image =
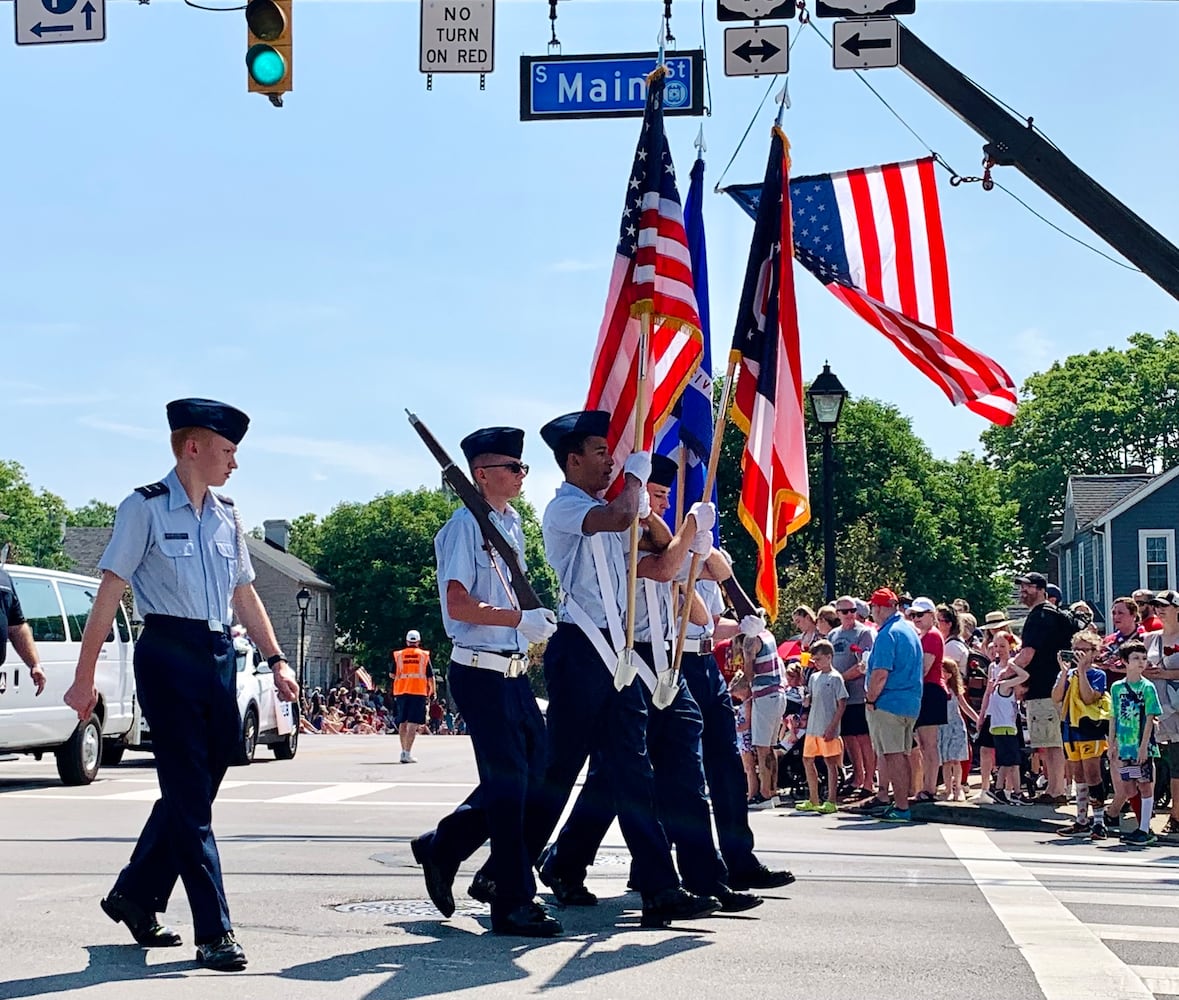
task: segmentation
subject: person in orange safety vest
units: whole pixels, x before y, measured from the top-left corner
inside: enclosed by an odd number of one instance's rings
[[[406,648],[392,652],[394,667],[393,695],[395,700],[397,722],[401,745],[400,764],[417,763],[411,752],[418,726],[425,723],[428,700],[435,695],[435,685],[429,651],[422,649],[420,633],[415,629],[410,629],[406,636]]]

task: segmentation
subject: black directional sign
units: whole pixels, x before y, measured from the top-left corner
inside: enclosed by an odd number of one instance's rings
[[[815,16],[822,18],[829,18],[867,16],[895,16],[915,14],[916,0],[826,0],[816,0]]]
[[[730,76],[753,76],[783,74],[789,71],[789,30],[787,25],[759,25],[750,27],[731,27],[725,29],[725,75]]]
[[[794,18],[796,6],[794,0],[717,0],[717,20],[724,21],[785,20]]]
[[[891,18],[866,18],[838,21],[833,26],[834,65],[836,69],[856,69],[889,68],[899,65],[899,22]]]

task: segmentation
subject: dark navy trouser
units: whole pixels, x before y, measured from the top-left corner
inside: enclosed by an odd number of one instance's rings
[[[227,630],[212,632],[206,622],[150,615],[133,654],[138,697],[150,727],[161,798],[156,802],[128,862],[113,888],[152,913],[164,911],[178,876],[183,883],[192,911],[196,944],[211,943],[232,929],[224,888],[219,853],[211,825],[213,800],[241,739],[241,723],[236,694],[235,653]]]
[[[647,742],[655,777],[659,817],[670,841],[675,845],[678,868],[685,888],[697,894],[711,894],[727,881],[727,873],[713,841],[701,754],[702,715],[681,674],[678,695],[668,708],[656,709],[643,682],[637,678],[632,685],[640,690],[648,707]],[[614,805],[601,755],[595,754],[583,789],[551,855],[551,868],[558,877],[581,883],[614,817]],[[648,664],[652,662],[650,643],[636,643],[636,650]],[[641,867],[637,858],[632,865],[632,885],[641,886]]]
[[[667,837],[658,818],[654,774],[647,746],[647,707],[637,680],[621,691],[616,691],[610,674],[590,640],[574,625],[562,622],[546,648],[544,664],[549,703],[547,716],[548,750],[542,807],[528,831],[529,846],[535,859],[554,830],[583,765],[595,753],[617,811],[622,834],[634,860],[635,887],[646,896],[656,894],[679,885]]]
[[[537,891],[531,867],[534,857],[527,848],[524,833],[528,816],[535,812],[545,766],[545,725],[526,676],[510,678],[491,670],[450,663],[450,691],[468,727],[481,782],[466,800],[438,824],[431,846],[432,855],[441,866],[453,871],[490,838],[492,854],[484,872],[496,882],[494,910],[506,913],[533,899]]]
[[[682,660],[682,675],[700,709],[703,721],[703,764],[717,832],[717,839],[721,854],[729,871],[736,874],[748,874],[761,866],[753,852],[754,837],[748,822],[747,782],[735,737],[735,720],[733,706],[727,685],[713,655],[684,652]]]

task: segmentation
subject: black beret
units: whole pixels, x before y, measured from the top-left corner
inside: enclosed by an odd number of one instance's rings
[[[245,413],[227,404],[209,399],[191,398],[172,401],[167,404],[167,417],[171,431],[189,427],[207,428],[236,444],[240,443],[248,428],[249,418]]]
[[[459,444],[469,463],[479,455],[490,453],[520,459],[523,451],[524,431],[516,428],[506,427],[494,427],[477,430],[465,437]]]
[[[599,410],[586,410],[566,414],[552,420],[542,427],[540,433],[543,440],[555,451],[560,447],[564,439],[571,436],[586,437],[593,436],[606,438],[610,420],[610,413]]]
[[[655,453],[652,457],[652,469],[648,482],[654,485],[669,487],[675,482],[678,472],[678,465],[674,460],[667,456]]]

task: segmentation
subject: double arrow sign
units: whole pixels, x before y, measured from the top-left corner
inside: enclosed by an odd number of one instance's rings
[[[730,76],[758,76],[762,74],[785,74],[789,68],[789,36],[788,27],[783,25],[725,28],[725,75]]]

